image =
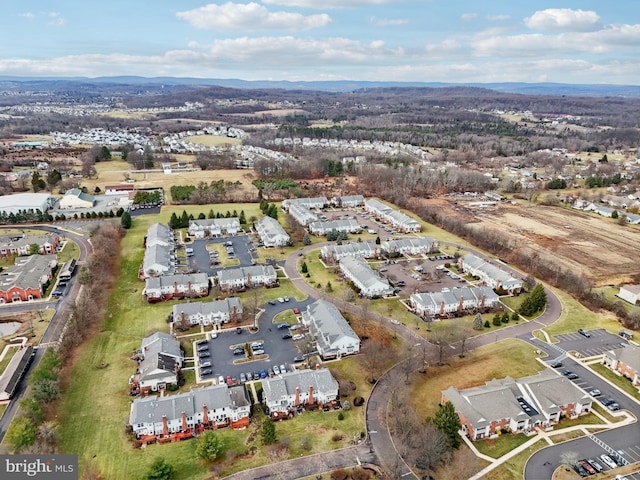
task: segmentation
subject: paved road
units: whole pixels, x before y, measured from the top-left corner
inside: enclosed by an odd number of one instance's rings
[[[47,306],[54,308],[56,311],[43,335],[40,344],[43,345],[55,342],[59,339],[70,312],[71,306],[77,297],[80,287],[77,281],[72,280],[67,295],[56,302],[36,302],[20,305],[24,310],[41,309]],[[0,419],[0,443],[2,441],[9,425],[17,411],[19,403],[26,388],[26,381],[33,370],[37,365],[46,351],[46,347],[37,347],[35,353],[34,359],[5,411]],[[86,237],[67,230],[62,230],[55,226],[41,225],[19,225],[25,228],[42,230],[56,233],[73,241],[79,246],[80,253],[78,264],[78,269],[94,249]],[[14,310],[17,306],[0,307],[0,313]],[[2,228],[15,228],[15,226],[3,226]]]

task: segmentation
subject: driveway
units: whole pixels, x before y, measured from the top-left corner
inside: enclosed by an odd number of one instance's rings
[[[215,276],[219,270],[224,269],[221,267],[212,267],[209,254],[206,248],[207,244],[224,244],[231,241],[235,254],[235,258],[239,261],[239,266],[250,266],[259,257],[256,253],[250,250],[252,248],[251,241],[251,237],[247,235],[237,235],[239,236],[212,238],[210,239],[196,239],[188,246],[193,249],[193,256],[189,257],[189,263],[195,262],[198,270],[203,273],[205,273],[209,276]]]

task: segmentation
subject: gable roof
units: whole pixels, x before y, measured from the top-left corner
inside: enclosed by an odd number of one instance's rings
[[[339,387],[337,382],[326,367],[318,370],[297,370],[274,377],[263,380],[263,389],[266,402],[270,404],[281,401],[282,398],[295,394],[297,387],[301,393],[309,391],[309,387],[313,387],[313,392],[337,392]]]

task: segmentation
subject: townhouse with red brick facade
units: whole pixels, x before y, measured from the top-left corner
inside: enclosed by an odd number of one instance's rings
[[[640,390],[640,346],[630,346],[623,348],[623,347],[604,352],[602,363],[607,367],[615,373],[628,379]]]

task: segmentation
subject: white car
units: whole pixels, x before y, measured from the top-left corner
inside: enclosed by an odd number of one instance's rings
[[[224,376],[220,375],[218,378],[218,384],[224,384],[225,382]]]
[[[616,463],[612,458],[605,454],[604,454],[600,456],[600,458],[608,467],[612,469],[616,469],[617,468],[617,464]]]
[[[285,301],[283,297],[279,297],[278,300],[279,303],[284,303]]]
[[[279,365],[275,365],[274,364],[273,369],[274,374],[278,375],[280,374],[280,370],[278,366]]]
[[[304,334],[295,334],[297,335],[293,335],[292,339],[295,341],[296,340],[300,340],[304,339]]]
[[[393,320],[392,318],[391,323],[395,325],[399,325],[401,323],[398,320],[394,319]]]

